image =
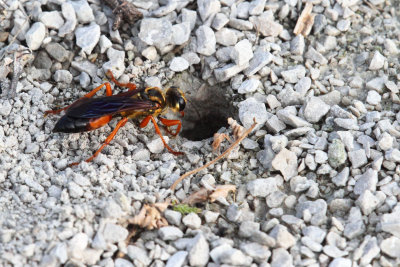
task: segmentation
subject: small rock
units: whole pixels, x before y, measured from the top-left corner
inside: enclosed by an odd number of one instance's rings
[[[127,253],[129,257],[132,261],[137,261],[144,265],[145,266],[149,266],[152,260],[151,259],[148,255],[147,251],[144,249],[137,246],[131,245],[130,244],[127,248]]]
[[[386,77],[378,77],[371,80],[366,83],[366,88],[372,90],[374,90],[380,93],[382,93],[385,85],[386,79],[387,81]]]
[[[215,14],[219,12],[221,8],[221,4],[220,1],[216,0],[199,0],[197,1],[198,11],[203,22],[204,22],[210,17]]]
[[[282,71],[281,74],[284,80],[289,83],[297,83],[301,78],[305,77],[306,71],[304,67],[305,66],[298,65],[296,67],[286,71]]]
[[[124,241],[127,237],[129,233],[127,229],[119,225],[118,225],[111,223],[107,223],[105,226],[103,231],[102,232],[103,235],[106,242],[115,243],[122,241]]]
[[[239,103],[238,108],[239,106],[239,117],[242,124],[245,128],[249,128],[254,122],[253,120],[254,118],[257,123],[257,125],[255,129],[260,128],[265,122],[267,118],[267,113],[266,108],[264,104],[259,102],[255,99],[255,98],[251,97]]]
[[[92,8],[91,8],[86,0],[76,0],[78,1],[73,0],[75,1],[70,1],[74,9],[79,22],[83,24],[85,24],[94,21],[95,19]]]
[[[98,42],[100,38],[100,26],[96,24],[91,24],[91,25],[84,27],[79,27],[75,32],[76,40],[76,44],[83,49],[81,50],[88,55],[91,54],[92,51]]]
[[[375,51],[374,55],[369,66],[369,69],[372,70],[377,70],[383,68],[385,61],[385,57],[378,52],[380,51]]]
[[[250,66],[249,65],[248,63],[240,66],[235,64],[230,64],[223,66],[225,67],[218,68],[214,70],[214,74],[216,79],[221,82],[229,80],[229,79]]]
[[[328,153],[328,160],[330,165],[334,168],[336,168],[340,166],[346,162],[347,156],[344,145],[339,139],[334,139],[330,145],[329,144]]]
[[[164,18],[144,18],[141,22],[140,31],[138,37],[144,42],[149,45],[153,45],[160,49],[170,44],[171,44],[173,35],[172,26],[171,22]]]
[[[54,75],[53,78],[56,82],[59,82],[69,84],[72,82],[73,77],[71,73],[67,70],[57,70]]]
[[[191,31],[190,24],[189,22],[184,22],[182,23],[173,25],[172,28],[172,43],[176,45],[181,45],[187,42],[189,39]]]
[[[278,186],[277,179],[273,178],[268,178],[264,179],[260,178],[261,179],[256,179],[252,181],[250,181],[247,185],[247,189],[252,196],[257,197],[266,197],[270,194],[278,190]]]
[[[53,58],[60,62],[65,62],[68,58],[68,51],[62,46],[58,43],[55,43],[53,42],[46,45],[45,48],[48,54]]]
[[[51,11],[49,12],[43,12],[39,15],[39,19],[47,28],[54,29],[59,29],[64,24],[64,20],[61,15],[59,11]]]
[[[185,58],[181,57],[174,57],[170,63],[170,69],[175,72],[181,72],[185,70],[189,67],[189,63],[188,62]]]
[[[223,13],[217,13],[213,20],[213,22],[211,26],[216,30],[218,31],[222,29],[223,29],[224,26],[229,22],[229,18]]]
[[[238,39],[236,34],[233,30],[226,28],[222,28],[222,29],[216,32],[215,34],[216,42],[219,44],[226,46],[231,46],[236,44]]]
[[[249,256],[251,257],[258,263],[266,262],[269,258],[271,255],[271,253],[268,247],[252,242],[254,243],[250,243],[242,244],[240,247],[240,249]]]
[[[378,172],[370,168],[368,168],[366,172],[363,174],[356,177],[356,182],[354,186],[354,193],[358,195],[360,195],[366,191],[367,190],[374,192],[376,191],[376,187],[378,180]]]
[[[198,229],[201,225],[201,220],[199,216],[195,213],[192,212],[185,216],[184,216],[182,220],[183,224],[192,229]]]
[[[107,51],[108,49],[108,48],[112,47],[112,43],[105,35],[101,35],[100,39],[99,40],[100,52],[103,53]]]
[[[191,243],[189,244],[188,245],[189,258],[189,262],[191,266],[205,266],[207,263],[209,259],[209,245],[207,241],[202,233],[199,233],[193,238]]]
[[[305,47],[304,35],[300,34],[296,36],[295,36],[290,43],[290,52],[295,55],[303,55]]]
[[[397,47],[396,44],[393,40],[389,39],[385,39],[384,45],[386,50],[387,51],[392,55],[396,55],[400,52],[399,51]]]
[[[172,226],[165,226],[167,227],[163,227],[158,230],[158,233],[161,239],[165,241],[174,240],[183,237],[183,233],[179,228]]]
[[[166,264],[166,267],[179,267],[183,266],[185,262],[188,255],[188,252],[186,251],[178,251],[169,258]]]
[[[272,255],[271,267],[288,267],[293,266],[293,259],[292,257],[286,249],[282,248],[278,248],[273,250]]]
[[[304,111],[304,116],[306,120],[312,123],[315,123],[321,120],[322,117],[326,115],[329,111],[330,110],[330,106],[328,105],[319,98],[317,97],[309,97],[311,98],[307,99],[305,104]]]
[[[45,36],[46,31],[45,26],[42,22],[37,22],[32,25],[30,29],[26,32],[25,37],[28,46],[31,50],[35,50],[39,49],[42,43]]]
[[[121,258],[117,258],[114,263],[114,267],[134,267],[134,265],[129,261],[125,259]]]
[[[285,249],[289,249],[291,247],[295,245],[296,241],[295,237],[289,232],[285,226],[280,225],[276,225],[272,230],[269,235],[274,238],[275,238],[277,246]]]
[[[245,64],[248,63],[253,56],[252,47],[251,43],[246,39],[239,41],[234,47],[231,53],[231,57],[234,62],[238,65],[240,66]]]
[[[164,213],[164,215],[167,220],[170,224],[173,224],[179,226],[181,222],[182,214],[180,212],[167,209]]]
[[[250,93],[255,91],[261,86],[261,82],[257,79],[248,79],[242,83],[238,89],[238,93],[244,94],[246,93]]]
[[[368,101],[366,102],[372,105],[377,105],[381,103],[381,95],[377,92],[374,90],[370,90],[368,93],[366,101]]]
[[[262,35],[267,37],[271,36],[275,37],[280,35],[281,34],[283,30],[283,26],[277,22],[276,23],[273,19],[273,15],[269,15],[271,14],[268,12],[266,12],[255,18],[252,22],[256,25],[257,29]]]
[[[202,25],[196,30],[197,44],[197,52],[206,56],[209,56],[216,52],[216,38],[214,33],[212,29],[206,25]]]
[[[380,249],[383,250],[381,251],[391,257],[396,258],[400,258],[400,250],[398,249],[400,246],[400,238],[399,238],[395,236],[392,236],[388,238],[383,240],[380,245]]]
[[[161,139],[162,138],[156,138],[146,144],[147,148],[149,149],[151,153],[155,154],[159,154],[159,153],[163,152],[164,148],[164,145]],[[163,136],[164,139],[168,144],[169,138],[168,136]]]
[[[332,178],[332,182],[337,186],[346,186],[348,180],[349,174],[349,167],[345,167],[341,172],[334,177]]]
[[[328,62],[328,61],[322,54],[317,51],[311,46],[309,46],[309,48],[305,55],[305,58],[310,59],[322,65],[326,65]]]
[[[349,159],[352,164],[353,169],[354,168],[358,168],[364,165],[368,162],[365,151],[364,149],[358,149],[360,150],[356,150],[348,152]]]
[[[291,178],[297,175],[297,167],[298,169],[297,161],[297,157],[295,153],[291,151],[284,148],[275,157],[272,162],[272,166],[275,170],[279,170],[281,172],[287,182],[290,178]]]

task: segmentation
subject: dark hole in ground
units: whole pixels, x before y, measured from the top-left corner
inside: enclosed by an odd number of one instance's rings
[[[188,101],[185,110],[185,115],[182,119],[182,130],[180,135],[192,141],[198,141],[212,137],[221,127],[227,127],[227,119],[230,117],[237,119],[237,109],[232,105],[232,101],[230,94],[227,90],[227,85],[219,85],[209,86],[203,81],[187,73],[183,73],[179,76],[174,78],[169,84],[180,87],[185,94]]]

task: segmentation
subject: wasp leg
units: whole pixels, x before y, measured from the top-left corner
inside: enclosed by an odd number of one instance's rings
[[[185,153],[181,152],[175,151],[170,147],[168,145],[164,139],[158,126],[153,116],[150,115],[143,119],[144,120],[140,123],[140,127],[143,128],[148,124],[150,120],[151,120],[154,125],[156,133],[159,135],[164,145],[168,150],[171,153],[175,155],[182,155]]]
[[[122,87],[129,88],[129,91],[135,90],[136,89],[136,85],[132,83],[121,83],[115,79],[111,70],[108,70],[107,72],[107,76],[109,76],[112,82],[113,81],[117,86]]]
[[[80,98],[77,101],[84,98],[89,98],[93,97],[104,85],[106,88],[106,94],[107,96],[111,96],[112,95],[112,91],[111,86],[109,82],[106,82],[102,84],[95,88],[91,91]],[[67,110],[72,104],[63,108],[54,110],[49,110],[45,111],[45,116],[47,116],[49,114],[57,114],[64,110]],[[75,100],[74,104],[76,102]]]
[[[106,139],[102,145],[91,157],[84,161],[88,162],[92,161],[111,141],[115,136],[120,128],[124,126],[128,120],[129,119],[125,117],[118,122],[115,128],[111,133]],[[76,162],[69,164],[70,167],[73,166],[77,165],[81,162]]]
[[[176,135],[180,132],[182,125],[182,124],[180,120],[171,120],[160,117],[159,116],[159,120],[160,120],[162,124],[166,126],[166,131],[173,136],[178,136]],[[177,127],[175,133],[169,130],[169,127],[177,125]]]

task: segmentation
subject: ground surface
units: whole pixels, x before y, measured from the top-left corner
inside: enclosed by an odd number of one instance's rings
[[[129,25],[125,16],[118,31],[111,30],[115,17],[110,6],[99,0],[66,1],[62,0],[22,1],[0,1],[0,195],[0,266],[57,266],[62,264],[112,266],[216,266],[222,264],[248,266],[396,266],[400,265],[399,144],[400,133],[399,96],[400,83],[399,66],[400,14],[399,1],[315,0],[311,17],[305,20],[312,26],[311,33],[297,36],[292,32],[306,4],[296,0],[280,1],[254,0],[250,2],[229,0],[169,1],[135,1],[134,5],[145,17]],[[185,152],[184,156],[176,157],[166,151],[151,125],[140,130],[136,121],[126,124],[107,148],[92,162],[68,168],[69,163],[89,158],[116,125],[117,121],[90,133],[72,134],[52,133],[58,115],[44,116],[44,111],[71,103],[106,79],[104,72],[110,68],[121,82],[133,82],[141,86],[165,87],[177,83],[189,98],[184,128],[185,134],[168,140],[173,149]],[[197,205],[199,213],[181,214],[170,206],[157,222],[168,222],[169,226],[140,232],[131,240],[126,240],[133,227],[127,222],[146,205],[171,200],[178,203],[199,189],[213,191],[216,185],[234,184],[237,192],[221,196],[214,202],[204,197]],[[181,175],[215,158],[210,137],[231,114],[247,129],[255,118],[258,123],[255,131],[228,157],[182,182],[173,194],[168,188]],[[204,140],[194,142],[184,137],[199,139],[199,132]],[[230,128],[221,128],[221,132],[232,135]],[[221,152],[230,144],[225,140]]]

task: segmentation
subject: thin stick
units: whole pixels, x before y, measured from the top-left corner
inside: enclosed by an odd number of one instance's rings
[[[179,177],[173,184],[170,188],[173,192],[174,191],[177,185],[183,180],[187,177],[200,171],[215,163],[219,160],[228,155],[235,147],[239,145],[241,141],[247,137],[257,124],[255,120],[255,118],[253,118],[254,123],[252,124],[250,128],[245,131],[242,136],[235,141],[229,148],[220,155],[213,160],[200,167],[186,173]]]

